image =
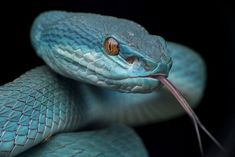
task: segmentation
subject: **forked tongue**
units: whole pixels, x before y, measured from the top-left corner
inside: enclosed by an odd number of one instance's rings
[[[204,126],[199,119],[186,100],[173,84],[163,75],[159,74],[155,76],[174,96],[183,108],[185,110],[192,120],[196,131],[198,141],[200,150],[202,155],[204,154],[202,145],[201,138],[199,130],[199,126],[211,139],[220,149],[224,151],[224,149],[223,147],[215,138]]]

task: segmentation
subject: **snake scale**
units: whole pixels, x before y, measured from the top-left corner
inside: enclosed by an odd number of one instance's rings
[[[62,11],[49,11],[39,15],[33,24],[31,32],[31,40],[38,56],[44,60],[47,66],[37,67],[25,73],[15,80],[0,87],[0,156],[40,156],[96,157],[101,156],[105,157],[128,156],[142,157],[149,156],[140,139],[132,129],[122,124],[137,125],[151,123],[169,119],[177,116],[184,112],[179,106],[178,100],[194,122],[200,144],[200,135],[198,131],[198,126],[202,128],[213,140],[217,142],[204,127],[179,92],[180,91],[189,102],[191,107],[195,107],[201,99],[205,85],[206,72],[204,63],[200,56],[189,48],[172,42],[166,42],[162,37],[150,34],[140,25],[131,21],[119,18],[88,13],[73,13]],[[99,123],[107,125],[117,124],[106,128],[79,132],[84,126]]]

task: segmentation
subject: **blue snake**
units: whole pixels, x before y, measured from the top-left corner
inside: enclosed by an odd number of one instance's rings
[[[149,34],[143,27],[136,23],[125,19],[88,13],[72,13],[61,11],[49,11],[39,15],[33,24],[31,31],[31,38],[32,44],[38,56],[44,60],[47,65],[34,68],[13,81],[0,87],[0,156],[39,156],[98,157],[123,156],[146,157],[148,154],[141,140],[132,129],[123,124],[127,124],[132,126],[162,121],[175,117],[186,111],[193,121],[197,134],[201,151],[202,151],[201,140],[198,128],[201,128],[218,146],[222,147],[214,137],[207,131],[191,108],[196,106],[202,97],[205,84],[206,72],[204,63],[200,56],[191,49],[176,43],[165,41],[162,37]],[[81,129],[92,124],[102,124],[108,127],[84,131]],[[177,106],[180,102],[184,110]]]

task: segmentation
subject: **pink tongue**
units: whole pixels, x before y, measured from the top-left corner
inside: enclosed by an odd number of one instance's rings
[[[190,106],[186,100],[173,84],[163,75],[160,74],[155,76],[155,78],[156,78],[171,92],[180,104],[190,117],[192,119],[196,132],[199,144],[199,146],[202,156],[203,154],[203,149],[200,134],[198,126],[199,127],[212,139],[212,141],[222,150],[224,150],[223,146],[214,138],[210,132],[206,129]]]

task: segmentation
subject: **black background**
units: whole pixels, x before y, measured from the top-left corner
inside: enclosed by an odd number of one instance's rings
[[[222,153],[212,142],[207,136],[203,135],[202,138],[207,157],[232,157],[232,149],[235,148],[235,116],[234,103],[235,95],[234,78],[235,67],[234,63],[235,39],[235,17],[233,14],[234,8],[228,3],[221,1],[215,1],[208,3],[196,1],[182,2],[173,3],[169,1],[164,2],[160,1],[155,2],[122,0],[102,0],[98,1],[90,0],[79,0],[75,1],[63,0],[35,0],[31,2],[23,2],[17,3],[13,1],[0,4],[1,8],[1,27],[0,70],[1,74],[0,81],[1,85],[12,80],[28,70],[43,63],[35,54],[30,44],[29,35],[30,28],[34,18],[41,12],[48,10],[63,10],[81,12],[90,12],[115,16],[129,19],[141,24],[152,34],[160,35],[166,39],[180,43],[188,46],[199,52],[206,62],[208,73],[208,80],[204,98],[199,106],[195,111],[205,125],[220,142],[226,147],[227,153]],[[187,115],[165,122],[138,127],[136,127],[136,130],[143,140],[150,155],[154,157],[186,156],[195,157],[200,155],[194,129]]]

